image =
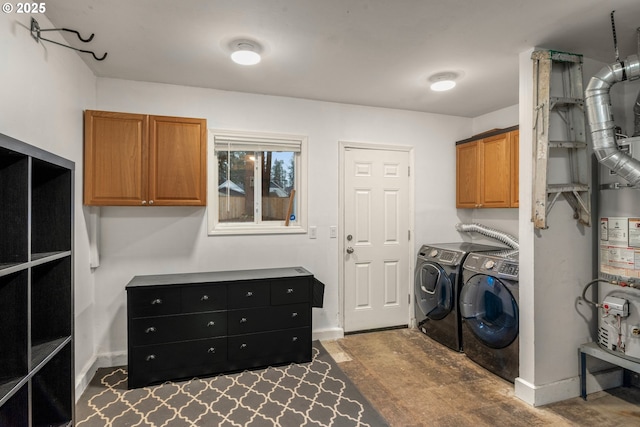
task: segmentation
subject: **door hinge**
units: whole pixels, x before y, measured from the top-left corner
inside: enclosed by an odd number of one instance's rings
[[[411,238],[411,232],[412,231],[408,230],[408,239],[410,242]]]
[[[408,294],[408,304],[412,303],[411,302],[411,294]]]
[[[410,173],[410,166],[408,166],[408,176],[410,177],[411,176]]]

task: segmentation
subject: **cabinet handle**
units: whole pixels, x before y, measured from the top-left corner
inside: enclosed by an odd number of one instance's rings
[[[156,359],[156,356],[153,354],[146,356],[146,361],[152,361]]]
[[[294,292],[293,288],[288,288],[286,292],[288,294],[290,294]]]
[[[253,292],[252,291],[248,291],[246,294],[246,297],[251,297],[253,296]]]
[[[240,349],[244,349],[247,348],[247,344],[245,343],[244,343],[240,345]]]
[[[205,294],[205,296],[204,294],[201,298],[201,301],[207,301],[209,298],[209,296]]]
[[[150,327],[145,330],[145,333],[152,333],[156,332],[156,328],[154,327]]]
[[[215,322],[214,321],[210,321],[207,323],[207,327],[210,327],[215,325]]]
[[[154,202],[155,201],[151,200],[150,199],[149,204],[153,204]]]
[[[244,317],[240,319],[240,323],[245,323],[247,322],[247,318]]]
[[[293,318],[297,317],[298,315],[298,313],[297,312],[293,312],[291,316]]]
[[[299,339],[297,338],[299,337],[295,336],[293,337],[292,338],[292,342],[295,342]]]
[[[146,200],[143,200],[141,203],[144,205],[147,203]]]
[[[162,299],[158,298],[156,299],[154,299],[151,303],[151,305],[159,305],[163,303]]]
[[[215,354],[216,351],[214,347],[212,347],[208,349],[207,352],[211,354]]]

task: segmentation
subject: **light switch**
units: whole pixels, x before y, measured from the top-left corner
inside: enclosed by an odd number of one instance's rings
[[[331,226],[329,230],[330,232],[330,238],[337,238],[337,227],[335,226]]]
[[[317,227],[315,226],[310,226],[309,229],[309,238],[312,239],[316,239],[317,237]]]

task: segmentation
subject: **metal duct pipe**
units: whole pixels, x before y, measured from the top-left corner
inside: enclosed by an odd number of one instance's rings
[[[634,132],[633,136],[640,136],[640,92],[639,92],[633,109],[634,115]]]
[[[585,105],[591,132],[592,143],[593,149],[598,161],[635,186],[640,184],[640,162],[618,149],[615,140],[615,127],[611,110],[610,90],[614,83],[626,80],[634,80],[640,77],[640,63],[637,55],[631,55],[623,62],[616,62],[605,67],[592,77],[585,91]]]
[[[480,224],[475,223],[467,224],[459,223],[455,226],[457,231],[472,232],[476,232],[485,236],[492,238],[505,244],[513,249],[519,250],[519,243],[517,239],[513,236],[509,234],[503,232]]]

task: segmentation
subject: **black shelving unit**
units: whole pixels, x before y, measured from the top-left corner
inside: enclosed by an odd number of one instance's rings
[[[0,329],[0,426],[69,426],[74,424],[73,299],[73,228],[74,163],[70,161],[0,133],[0,311],[2,318]]]

